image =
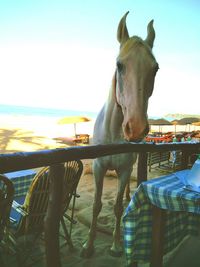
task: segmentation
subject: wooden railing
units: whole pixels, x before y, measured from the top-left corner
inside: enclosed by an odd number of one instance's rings
[[[187,167],[189,155],[196,153],[200,154],[200,143],[161,144],[149,144],[128,143],[124,144],[115,144],[91,146],[79,147],[74,147],[50,150],[45,150],[33,152],[20,152],[9,154],[0,154],[0,173],[10,172],[15,171],[46,166],[50,166],[50,191],[49,202],[45,227],[46,257],[48,267],[61,267],[59,252],[59,239],[58,235],[59,229],[59,209],[61,201],[60,197],[62,188],[61,179],[63,175],[63,169],[61,163],[72,160],[79,159],[92,159],[103,156],[123,153],[138,152],[139,156],[137,172],[137,183],[138,185],[143,181],[147,180],[147,152],[160,152],[182,150],[182,167],[183,169]]]

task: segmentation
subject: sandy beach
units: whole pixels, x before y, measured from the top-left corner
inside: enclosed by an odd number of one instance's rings
[[[73,145],[71,141],[74,135],[74,128],[73,124],[59,125],[58,122],[60,118],[56,117],[25,116],[19,115],[14,116],[12,115],[0,115],[0,152],[2,153],[22,151],[33,151],[45,149],[51,149]],[[86,133],[92,136],[93,120],[85,123],[78,123],[76,127],[77,129],[77,133]],[[64,138],[64,142],[60,142],[58,138]]]
[[[78,192],[80,196],[76,203],[76,208],[75,217],[78,223],[73,227],[72,238],[75,248],[72,253],[65,247],[61,248],[62,266],[85,267],[108,267],[113,265],[116,267],[121,267],[125,266],[125,257],[115,258],[109,255],[108,251],[112,241],[112,233],[114,221],[113,206],[115,198],[117,183],[116,176],[111,173],[105,177],[103,197],[103,208],[99,217],[97,237],[95,243],[95,254],[89,259],[83,259],[80,255],[82,245],[87,238],[91,217],[94,189],[93,178],[91,168],[92,160],[83,160],[84,170],[78,188]],[[73,136],[73,125],[57,125],[58,118],[50,118],[26,116],[0,116],[0,149],[1,153],[9,153],[19,151],[32,151],[46,149],[50,149],[69,146],[71,142],[59,142],[59,137]],[[191,257],[186,255],[188,248],[195,242],[190,240],[180,245],[180,249],[174,252],[174,254],[168,256],[166,266],[170,267],[189,266],[194,267],[199,266],[199,261],[191,265],[191,261]],[[83,123],[79,125],[81,133],[87,133],[92,135],[92,126],[93,122]],[[136,189],[136,176],[137,170],[135,165],[131,179],[131,195]],[[166,174],[166,172],[161,170],[153,169],[152,173],[148,173],[148,179]],[[195,238],[196,245],[192,252],[193,257],[199,254],[200,240]],[[42,260],[34,266],[44,267],[46,263]],[[124,200],[124,208],[129,204]],[[149,265],[140,265],[144,267]],[[185,259],[183,263],[183,256]]]

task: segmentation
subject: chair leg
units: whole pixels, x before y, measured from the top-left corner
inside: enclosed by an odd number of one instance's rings
[[[166,211],[155,206],[153,206],[152,209],[153,220],[152,233],[152,247],[151,260],[150,267],[163,267],[163,258],[164,238],[164,232],[166,215]]]
[[[63,218],[62,216],[61,221],[62,226],[65,236],[66,240],[71,250],[72,248],[73,250],[73,245],[70,234],[69,234]]]
[[[75,206],[76,198],[79,198],[81,196],[77,194],[76,191],[74,193],[72,207],[71,215],[70,220],[71,224],[70,222],[70,229],[69,234],[71,238],[72,229],[72,225],[77,222],[75,221],[74,220],[74,214]]]

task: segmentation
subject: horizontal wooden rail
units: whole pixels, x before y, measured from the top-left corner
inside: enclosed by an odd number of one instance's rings
[[[50,165],[77,159],[92,159],[98,157],[114,154],[124,153],[141,152],[155,152],[179,150],[185,151],[187,153],[200,153],[200,143],[177,143],[175,144],[171,143],[167,144],[137,143],[133,143],[129,143],[121,144],[117,144],[85,146],[72,147],[62,148],[50,150],[43,150],[32,152],[20,152],[5,154],[0,154],[0,173],[2,173],[20,170],[40,167],[45,166],[50,166]]]

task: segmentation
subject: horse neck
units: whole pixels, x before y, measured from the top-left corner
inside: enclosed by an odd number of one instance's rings
[[[107,101],[105,105],[105,118],[104,123],[105,121],[105,126],[106,130],[110,131],[110,133],[113,138],[121,136],[122,129],[123,115],[121,108],[117,102],[116,93],[116,73],[115,73],[112,80],[112,84],[111,87]]]

